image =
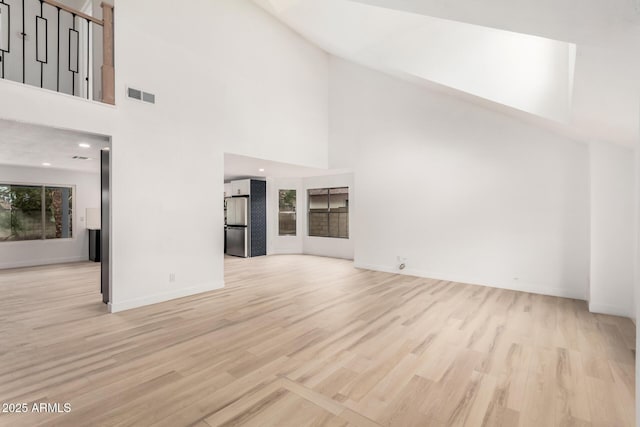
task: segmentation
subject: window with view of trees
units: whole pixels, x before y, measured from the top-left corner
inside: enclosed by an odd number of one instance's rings
[[[342,187],[340,188],[332,188],[312,189],[308,190],[308,236],[342,238],[349,238],[349,187]]]
[[[73,189],[69,187],[38,185],[26,185],[0,184],[0,241],[15,241],[71,238],[73,230],[72,212],[73,208]]]
[[[296,236],[296,190],[279,190],[279,236]]]

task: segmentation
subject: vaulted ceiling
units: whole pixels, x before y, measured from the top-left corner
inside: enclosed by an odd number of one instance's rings
[[[471,2],[467,0],[253,0],[259,5],[304,37],[331,54],[418,83],[440,86],[453,95],[480,102],[484,106],[520,116],[584,140],[600,140],[632,145],[639,141],[640,67],[640,4],[635,0],[567,0],[560,2],[553,0],[487,0]]]
[[[374,6],[431,16],[479,25],[576,43],[602,43],[602,35],[640,23],[640,3],[636,0],[517,0],[484,0],[480,1],[458,0],[350,0],[368,6]]]

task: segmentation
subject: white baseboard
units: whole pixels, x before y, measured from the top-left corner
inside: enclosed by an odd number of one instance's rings
[[[339,254],[333,253],[329,253],[321,251],[305,251],[301,254],[306,255],[322,257],[338,259],[342,259],[346,260],[353,261],[354,259],[352,255]]]
[[[628,317],[635,321],[631,308],[626,308],[607,304],[603,304],[599,303],[589,302],[589,311],[593,313],[610,315],[617,316]]]
[[[109,303],[109,310],[111,313],[115,313],[136,308],[168,301],[201,293],[217,290],[224,288],[224,282],[217,282],[188,288],[180,289],[168,292],[159,293],[129,300]]]
[[[577,290],[557,287],[542,286],[536,284],[520,282],[517,287],[509,283],[488,282],[484,280],[479,280],[474,278],[430,272],[414,269],[407,269],[400,271],[392,267],[386,266],[368,264],[355,262],[354,266],[358,268],[412,276],[428,278],[475,285],[537,294],[567,298],[582,300],[586,300],[586,294]]]
[[[269,251],[267,255],[299,255],[303,254],[302,251],[293,249],[275,249],[270,251]]]
[[[88,256],[77,256],[75,257],[70,257],[54,258],[42,259],[30,260],[15,262],[8,262],[0,263],[0,269],[7,269],[28,267],[43,266],[48,265],[70,263],[88,261]]]

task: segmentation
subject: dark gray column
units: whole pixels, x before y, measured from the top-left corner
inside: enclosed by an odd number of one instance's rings
[[[110,242],[110,152],[102,149],[101,154],[101,244],[101,290],[104,303],[110,303],[110,252],[109,248]]]

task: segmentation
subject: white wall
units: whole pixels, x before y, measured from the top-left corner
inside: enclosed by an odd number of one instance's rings
[[[112,310],[116,311],[223,287],[223,222],[219,196],[223,191],[223,151],[311,166],[327,167],[327,56],[276,21],[248,0],[196,1],[187,8],[176,8],[172,1],[118,1],[115,6],[116,108],[105,106],[7,81],[0,81],[0,118],[36,123],[112,136]],[[124,96],[127,84],[156,94],[157,105],[150,105],[128,100]],[[176,281],[169,283],[169,273],[175,273]]]
[[[223,282],[223,230],[219,198],[202,195],[222,193],[223,151],[251,156],[318,166],[326,165],[326,66],[326,55],[271,18],[249,1],[228,0],[195,2],[190,8],[176,8],[174,3],[148,0],[116,3],[116,63],[119,71],[118,88],[121,95],[126,84],[157,93],[156,106],[118,100],[121,113],[113,151],[114,207],[140,205],[146,211],[160,214],[151,222],[143,222],[122,210],[113,212],[114,301],[123,308],[220,287]],[[176,273],[176,283],[168,283],[169,273]],[[178,195],[189,204],[179,203],[170,195]],[[154,10],[154,20],[146,19],[150,10]],[[138,166],[144,156],[144,169]],[[170,62],[165,53],[173,52]]]
[[[587,145],[570,140],[492,111],[335,59],[330,64],[330,167],[353,167],[357,197],[354,225],[356,266],[397,272],[397,256],[407,257],[406,273],[443,279],[585,299],[589,272],[589,154]]]
[[[606,143],[591,143],[590,148],[590,172],[591,201],[590,205],[591,225],[590,229],[591,243],[589,308],[594,312],[633,317],[634,286],[635,220],[635,197],[633,197],[635,185],[635,176],[634,172],[635,154],[633,149]]]
[[[167,68],[166,48],[178,44],[189,53],[183,63],[178,57],[166,75],[150,79],[149,73],[136,73],[136,77],[131,76],[130,83],[153,90],[169,81],[177,81],[175,102],[190,110],[199,110],[193,103],[202,103],[208,107],[202,110],[210,140],[223,143],[225,152],[313,167],[327,167],[328,103],[328,55],[303,39],[250,1],[218,0],[198,2],[196,7],[175,9],[174,3],[168,2],[166,16],[158,16],[155,10],[152,28],[146,29],[154,38],[143,43],[144,47],[152,44],[158,55],[156,67]],[[120,13],[132,15],[133,22],[132,30],[136,33],[139,25],[136,16],[149,13],[146,4],[159,8],[156,2],[148,0],[125,6],[136,11],[125,10],[120,4]],[[146,64],[149,58],[130,50],[137,57],[128,59],[126,63],[138,68]],[[166,28],[177,21],[184,23],[184,31],[167,32]],[[193,91],[187,90],[186,80],[192,80]],[[203,42],[194,44],[195,39]],[[202,15],[194,19],[194,14]]]
[[[634,270],[635,276],[634,280],[635,324],[640,317],[640,140],[637,140],[635,150],[635,184],[634,195],[636,202],[635,218],[636,224],[635,233],[636,239],[635,243],[634,264],[635,268]],[[636,356],[636,413],[640,407],[640,358]],[[636,328],[636,348],[640,348],[640,328]],[[636,417],[636,425],[640,427],[640,417]]]
[[[46,184],[74,186],[73,237],[68,239],[43,240],[11,242],[0,242],[0,268],[9,268],[81,261],[88,260],[88,233],[85,222],[86,208],[100,208],[100,175],[80,172],[52,169],[0,165],[0,182],[7,183],[30,184]]]

